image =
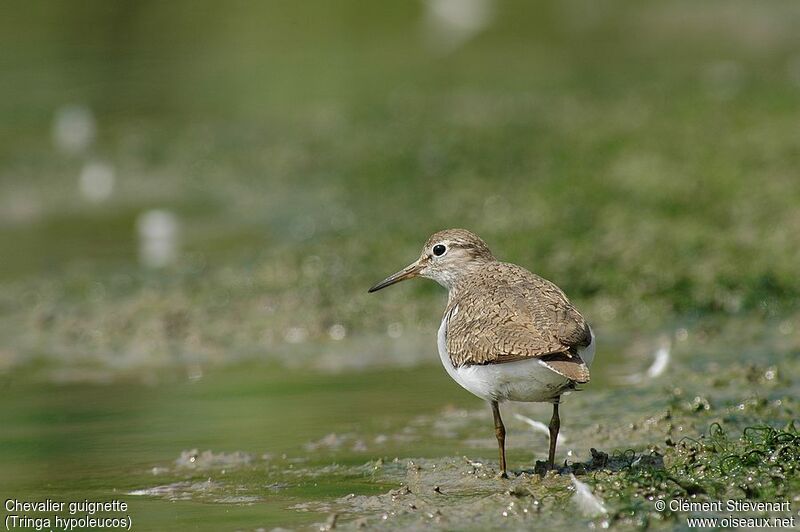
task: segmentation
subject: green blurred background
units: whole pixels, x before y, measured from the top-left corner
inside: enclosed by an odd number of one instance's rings
[[[430,232],[464,226],[482,235],[499,258],[518,263],[558,283],[586,315],[601,337],[597,389],[613,389],[613,376],[645,361],[661,336],[683,343],[687,360],[698,346],[756,346],[731,356],[772,364],[796,355],[800,346],[797,298],[800,293],[800,6],[795,2],[632,2],[429,0],[425,2],[6,2],[0,9],[0,351],[1,488],[8,496],[109,498],[109,494],[161,483],[144,475],[192,447],[281,453],[334,431],[376,432],[444,404],[483,408],[443,376],[433,343],[445,295],[435,283],[419,281],[367,296],[365,288],[414,259]],[[352,485],[313,490],[301,481],[256,507],[174,507],[136,498],[134,520],[193,525],[203,516],[214,527],[314,521],[288,508],[292,502],[381,487],[359,479]],[[396,446],[401,457],[450,452],[454,443],[423,443]],[[381,450],[338,457],[356,464],[389,451]],[[480,451],[493,459],[492,445]]]

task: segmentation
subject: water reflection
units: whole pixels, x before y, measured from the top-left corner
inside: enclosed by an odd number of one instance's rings
[[[490,24],[494,14],[493,0],[427,0],[425,4],[425,17],[423,23],[427,43],[435,53],[446,54],[453,52],[478,34]]]
[[[347,332],[345,327],[341,324],[334,324],[329,328],[328,332],[331,339],[336,340],[343,340],[346,336]]]
[[[177,260],[178,250],[179,224],[177,217],[172,212],[157,209],[144,212],[137,219],[137,227],[139,239],[139,257],[140,263],[147,267],[156,268],[167,266]]]
[[[90,108],[84,105],[67,105],[57,109],[54,119],[52,129],[53,142],[60,151],[67,154],[77,154],[86,150],[94,141],[96,133],[96,125],[94,116]]]
[[[114,168],[109,164],[99,161],[89,161],[84,166],[81,171],[78,184],[81,195],[86,199],[93,202],[100,202],[108,199],[113,192],[115,181],[115,177]]]

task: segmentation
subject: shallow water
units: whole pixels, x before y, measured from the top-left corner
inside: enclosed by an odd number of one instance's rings
[[[125,500],[136,527],[159,528],[178,523],[212,529],[219,526],[253,528],[324,522],[329,512],[318,509],[348,494],[377,495],[397,486],[394,481],[370,474],[370,462],[414,458],[471,455],[494,459],[495,446],[488,407],[453,383],[437,364],[417,368],[331,373],[252,364],[246,366],[207,368],[200,377],[173,369],[152,374],[116,375],[106,382],[91,383],[92,372],[66,372],[43,365],[3,375],[0,384],[0,423],[4,428],[0,436],[0,491],[19,500]],[[533,440],[523,445],[524,425],[508,415],[507,423],[519,432],[510,438],[510,461],[531,464]],[[539,455],[546,449],[546,440],[538,437]],[[469,430],[477,423],[481,431]],[[565,421],[565,433],[572,427]],[[69,384],[66,377],[79,380]]]
[[[534,461],[545,459],[548,438],[514,414],[548,422],[549,405],[504,404],[512,479],[497,479],[496,447],[488,408],[453,383],[439,366],[332,373],[249,364],[206,368],[201,375],[175,370],[117,376],[105,383],[64,383],[63,374],[44,365],[1,377],[0,491],[20,500],[125,500],[134,523],[140,530],[182,525],[204,529],[293,527],[325,523],[336,513],[340,527],[363,522],[401,528],[426,523],[446,528],[496,526],[493,516],[511,512],[509,526],[526,526],[536,509],[536,523],[552,526],[584,526],[593,520],[571,510],[569,477],[548,477],[546,482],[531,474]],[[625,362],[618,350],[600,346],[594,383],[564,399],[558,459],[570,463],[591,461],[590,446],[610,453],[664,449],[665,438],[699,437],[714,420],[735,431],[751,424],[783,425],[798,408],[791,402],[798,386],[786,377],[798,367],[789,354],[763,354],[766,365],[754,366],[746,349],[726,356],[726,368],[716,373],[699,372],[681,349],[664,376],[621,385],[614,373]],[[767,401],[762,405],[751,402],[754,396]]]
[[[162,375],[159,383],[120,382],[92,385],[56,385],[13,374],[3,376],[0,448],[0,488],[4,494],[33,499],[102,500],[118,498],[128,501],[135,524],[165,526],[176,519],[185,524],[205,524],[210,529],[220,525],[256,528],[320,520],[320,516],[286,510],[291,505],[313,498],[339,497],[353,491],[372,493],[382,490],[359,477],[349,478],[282,479],[268,472],[267,466],[288,469],[331,463],[303,446],[330,433],[357,434],[359,439],[395,429],[414,416],[441,408],[443,398],[438,391],[451,386],[441,372],[424,369],[410,371],[400,370],[357,375],[328,375],[257,366],[211,371],[198,381],[189,381],[180,374]],[[224,504],[201,504],[196,501],[167,502],[160,498],[128,495],[133,491],[190,479],[202,483],[208,475],[173,468],[183,451],[193,449],[249,453],[260,463],[247,479],[253,484],[247,495],[255,497],[254,504],[238,505],[233,515]],[[336,463],[359,464],[398,450],[397,444],[350,452],[351,441],[337,454]],[[442,452],[442,447],[420,443],[413,445],[416,454]],[[199,502],[216,502],[236,495],[236,490],[225,490]],[[453,405],[469,404],[468,396],[452,392]],[[412,382],[416,393],[405,393]]]

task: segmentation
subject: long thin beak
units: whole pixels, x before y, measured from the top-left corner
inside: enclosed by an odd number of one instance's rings
[[[418,276],[423,266],[418,260],[380,282],[371,287],[368,291],[370,293],[374,292],[398,282]]]

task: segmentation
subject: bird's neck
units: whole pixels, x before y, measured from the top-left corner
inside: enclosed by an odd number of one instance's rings
[[[448,310],[452,305],[457,299],[459,295],[464,288],[477,273],[481,269],[493,261],[474,261],[462,268],[456,273],[436,279],[441,285],[448,289]]]

